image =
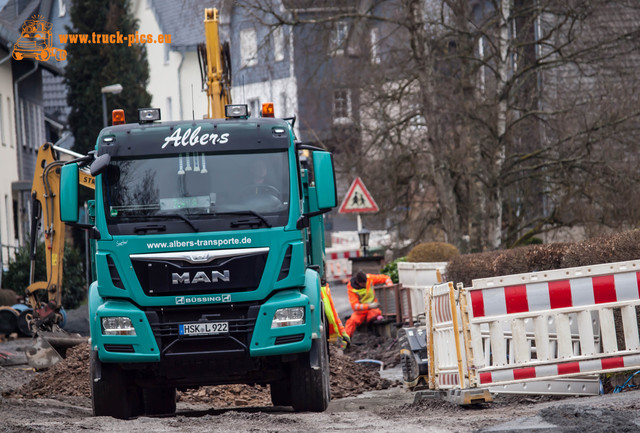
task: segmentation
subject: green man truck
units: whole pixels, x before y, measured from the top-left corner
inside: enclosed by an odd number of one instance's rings
[[[295,140],[292,126],[295,119],[249,118],[246,105],[228,105],[225,119],[161,122],[158,109],[140,109],[138,123],[119,124],[103,129],[98,136],[95,153],[62,166],[60,204],[62,221],[78,225],[78,168],[87,164],[95,177],[95,199],[90,207],[91,223],[86,226],[93,238],[95,278],[89,291],[92,398],[94,414],[125,418],[141,415],[170,414],[176,410],[176,390],[223,384],[269,384],[274,405],[290,405],[297,411],[325,411],[330,399],[328,354],[320,289],[324,250],[323,214],[337,205],[335,178],[331,153]]]

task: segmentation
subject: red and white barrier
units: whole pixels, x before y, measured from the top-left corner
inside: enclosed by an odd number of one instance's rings
[[[461,323],[455,300],[455,290],[452,283],[445,283],[430,287],[425,294],[425,304],[429,313],[427,335],[430,370],[429,374],[430,388],[442,389],[463,388],[465,374],[464,370],[465,358],[461,348],[463,339]]]
[[[473,280],[472,287],[463,288],[461,284],[454,290],[450,282],[448,301],[444,293],[446,284],[432,287],[426,297],[429,333],[430,367],[434,376],[430,384],[433,388],[482,387],[622,371],[640,368],[640,339],[636,307],[640,307],[640,260]]]

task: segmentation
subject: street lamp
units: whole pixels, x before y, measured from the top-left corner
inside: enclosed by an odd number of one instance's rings
[[[358,235],[363,252],[365,257],[367,256],[368,244],[369,243],[370,231],[364,227],[362,229],[358,231]]]
[[[119,94],[123,89],[122,85],[118,83],[119,84],[114,84],[106,86],[101,88],[102,99],[103,119],[103,127],[108,127],[107,120],[107,112],[106,95],[107,93],[114,94]]]

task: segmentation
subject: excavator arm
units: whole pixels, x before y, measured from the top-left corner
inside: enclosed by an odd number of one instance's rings
[[[219,32],[218,27],[219,22],[218,15],[218,10],[214,8],[206,8],[204,22],[205,32],[205,43],[198,46],[198,54],[200,63],[203,87],[207,95],[208,105],[207,118],[225,118],[225,105],[231,104],[231,68],[229,48],[228,43],[220,44]]]
[[[63,321],[62,304],[62,287],[65,235],[65,226],[60,217],[59,195],[60,191],[60,169],[67,162],[60,159],[60,153],[68,154],[69,159],[82,158],[83,156],[62,148],[57,147],[49,143],[44,143],[38,151],[31,195],[32,209],[30,247],[30,283],[26,290],[27,300],[33,312],[26,317],[31,332],[40,340],[36,342],[36,352],[27,355],[30,363],[37,368],[45,368],[50,361],[40,362],[43,354],[50,345],[64,347],[72,346],[85,340],[61,331],[60,325]],[[35,281],[36,248],[38,241],[38,233],[41,224],[44,236],[46,271],[47,281]],[[95,180],[89,173],[81,172],[79,183],[89,188],[95,189]],[[49,353],[49,357],[55,357],[55,353]]]

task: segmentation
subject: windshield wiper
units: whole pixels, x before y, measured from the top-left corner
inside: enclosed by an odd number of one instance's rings
[[[272,226],[266,219],[265,217],[256,212],[252,210],[246,210],[242,211],[219,212],[214,215],[253,215],[266,226],[270,229]],[[251,224],[255,223],[254,221],[245,219],[246,220],[235,220],[231,222],[231,226],[234,227],[240,225],[247,224]]]
[[[192,228],[194,232],[199,232],[199,228],[194,225],[192,221],[185,216],[181,214],[173,213],[168,214],[144,215],[132,215],[125,217],[127,218],[150,219],[176,218],[182,220],[188,224]]]

